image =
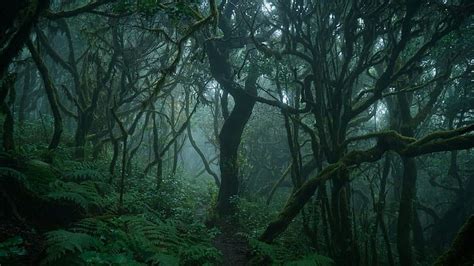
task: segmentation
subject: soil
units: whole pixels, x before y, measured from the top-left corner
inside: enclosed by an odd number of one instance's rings
[[[222,221],[217,224],[217,225],[221,232],[214,240],[214,245],[222,254],[222,261],[221,265],[230,265],[234,266],[243,265],[247,265],[249,260],[250,254],[250,249],[247,241],[243,235],[239,234],[238,225]]]
[[[3,262],[7,265],[38,265],[44,249],[44,240],[41,234],[26,225],[20,224],[16,222],[9,220],[5,220],[1,219],[0,222],[0,243],[8,239],[16,236],[20,236],[23,241],[21,245],[26,251],[25,255],[16,257],[14,261],[9,260],[5,261],[0,260],[0,266]]]

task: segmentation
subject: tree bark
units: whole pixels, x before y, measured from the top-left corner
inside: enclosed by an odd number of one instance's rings
[[[221,185],[219,190],[216,208],[219,215],[224,216],[234,214],[236,205],[232,198],[238,195],[239,189],[239,176],[238,151],[244,129],[251,115],[254,106],[256,102],[255,97],[257,93],[256,83],[259,76],[258,67],[256,63],[251,61],[251,65],[243,88],[233,80],[232,67],[229,61],[229,48],[216,42],[208,42],[206,47],[211,73],[214,79],[220,84],[224,91],[232,95],[234,102],[234,107],[225,120],[220,132],[219,137],[220,159],[219,164],[221,172]],[[225,99],[221,99],[221,102],[224,106]],[[223,108],[223,115],[227,112]]]
[[[399,253],[400,264],[409,266],[413,265],[412,244],[410,233],[412,229],[413,209],[413,203],[416,193],[416,178],[417,174],[416,167],[416,163],[414,158],[410,158],[402,157],[403,171],[402,188],[397,228],[397,246]]]
[[[1,84],[0,85],[0,112],[5,115],[5,119],[3,125],[3,147],[4,151],[11,151],[15,149],[14,134],[14,119],[9,105],[9,101],[6,99],[8,95],[14,95],[14,89],[15,75],[8,75],[2,80],[0,80]]]
[[[3,11],[0,20],[0,42],[3,46],[0,50],[0,77],[3,77],[11,62],[16,55],[20,52],[23,47],[25,42],[27,42],[32,27],[41,11],[49,7],[49,1],[35,0],[20,0],[12,2],[10,1],[5,1],[0,4],[0,9]]]
[[[286,230],[287,227],[313,195],[320,183],[336,177],[335,173],[341,169],[367,162],[374,162],[379,160],[386,151],[394,151],[398,153],[402,156],[411,157],[437,152],[467,149],[474,147],[474,135],[463,136],[463,134],[474,130],[474,124],[466,127],[455,130],[434,132],[419,140],[402,136],[395,132],[391,131],[379,133],[375,135],[369,135],[366,137],[378,137],[377,145],[370,149],[363,151],[352,151],[347,154],[337,162],[329,165],[322,170],[318,175],[309,179],[290,197],[285,206],[276,219],[269,224],[259,239],[265,242],[270,243],[279,235]]]
[[[463,265],[470,266],[474,261],[474,245],[472,245],[472,241],[474,238],[474,215],[471,215],[459,231],[450,248],[442,256],[438,258],[434,265],[438,266],[451,265]]]
[[[219,190],[216,208],[219,214],[224,215],[234,214],[235,210],[235,202],[233,202],[232,198],[238,195],[239,187],[239,181],[238,150],[240,144],[243,131],[249,119],[256,101],[251,97],[234,98],[235,103],[234,107],[222,127],[219,135],[220,153],[220,161],[219,163],[221,171],[221,185]]]
[[[56,89],[50,77],[49,72],[44,63],[30,39],[27,42],[27,46],[39,71],[44,83],[44,85],[53,116],[54,122],[54,126],[53,135],[50,142],[48,149],[53,150],[58,147],[63,129],[62,123],[62,119],[59,107],[57,100]]]
[[[30,93],[32,90],[31,68],[31,64],[28,64],[25,68],[25,74],[23,82],[23,88],[21,96],[19,101],[18,114],[18,120],[20,128],[23,126],[25,120],[27,103],[28,97]]]

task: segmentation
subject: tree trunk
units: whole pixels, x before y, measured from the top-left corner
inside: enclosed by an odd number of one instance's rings
[[[451,265],[472,265],[474,258],[474,245],[472,245],[472,241],[474,238],[474,215],[471,215],[459,231],[451,246],[447,252],[437,259],[434,265],[438,266]]]
[[[63,129],[62,123],[62,119],[57,99],[56,90],[50,77],[48,70],[33,44],[29,39],[27,43],[28,48],[39,71],[44,83],[44,85],[53,116],[54,122],[54,126],[53,135],[50,142],[48,149],[53,150],[58,147]]]
[[[31,64],[28,64],[25,68],[25,74],[23,83],[23,87],[22,94],[19,101],[18,114],[18,120],[20,128],[23,127],[24,122],[25,120],[28,97],[32,89],[31,68]]]
[[[86,112],[83,112],[79,110],[78,113],[77,127],[76,129],[74,139],[75,137],[75,145],[74,143],[75,149],[74,154],[75,158],[81,160],[85,159],[85,152],[86,138],[91,126],[92,122],[92,115],[90,115]]]
[[[3,77],[11,62],[16,55],[20,52],[24,45],[28,40],[31,28],[36,21],[38,16],[42,10],[49,7],[49,1],[33,0],[20,0],[16,1],[5,1],[0,4],[0,9],[3,11],[0,20],[0,43],[2,43],[2,47],[0,49],[0,77]]]
[[[455,235],[457,229],[462,225],[463,221],[467,218],[470,213],[472,213],[472,208],[470,211],[468,203],[473,201],[474,197],[474,178],[470,177],[467,182],[468,183],[464,186],[464,190],[459,192],[454,202],[434,226],[431,234],[430,241],[431,244],[435,249],[440,250],[447,246],[449,242]]]
[[[339,265],[359,265],[359,260],[355,242],[353,238],[350,207],[350,199],[349,192],[350,188],[348,178],[349,180],[349,174],[348,170],[343,168],[336,173],[338,176],[334,181],[332,196],[332,202],[331,202],[335,224],[333,233],[335,242],[336,254],[336,263]]]
[[[238,149],[240,144],[243,131],[251,115],[255,102],[254,98],[248,97],[242,97],[240,98],[234,98],[235,105],[229,116],[225,121],[219,135],[220,155],[221,184],[218,196],[216,209],[220,215],[224,215],[233,214],[235,210],[235,204],[232,200],[233,197],[237,196],[239,189],[239,182]]]
[[[413,203],[416,193],[416,179],[417,175],[415,158],[402,157],[403,170],[402,187],[397,229],[397,244],[399,255],[400,265],[404,265],[408,266],[413,265],[412,243],[410,235],[412,229],[413,209]]]
[[[229,215],[235,213],[235,203],[231,199],[237,195],[239,190],[239,182],[238,149],[240,144],[243,131],[249,119],[255,104],[254,97],[257,93],[256,83],[259,76],[258,66],[254,60],[250,59],[250,68],[243,88],[233,80],[232,66],[229,62],[229,48],[220,45],[216,42],[208,42],[206,47],[211,73],[213,77],[221,86],[225,93],[231,94],[234,100],[234,107],[224,122],[219,134],[220,154],[221,185],[219,190],[216,208],[219,215]],[[221,101],[223,107],[226,106],[226,99],[222,98]],[[221,109],[225,118],[226,114],[226,108]]]

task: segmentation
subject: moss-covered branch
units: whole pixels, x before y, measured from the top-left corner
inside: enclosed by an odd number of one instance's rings
[[[288,226],[314,194],[319,184],[327,180],[337,177],[337,172],[346,168],[368,162],[375,162],[382,158],[383,154],[388,151],[392,151],[404,156],[413,157],[425,154],[444,151],[468,149],[474,147],[474,135],[462,135],[474,130],[474,125],[470,125],[456,130],[435,132],[417,141],[414,139],[403,136],[394,131],[388,131],[370,135],[370,137],[375,137],[378,143],[371,149],[360,151],[351,151],[337,162],[329,165],[325,168],[316,176],[307,180],[291,197],[276,219],[270,223],[259,239],[265,242],[271,242],[280,234],[285,231]],[[428,141],[428,140],[442,139],[435,141]]]
[[[445,265],[471,265],[474,260],[474,245],[471,243],[474,238],[474,216],[472,214],[460,230],[448,251],[445,252],[442,256],[438,258],[434,265],[440,266]]]

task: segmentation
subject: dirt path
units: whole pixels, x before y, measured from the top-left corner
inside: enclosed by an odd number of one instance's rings
[[[223,260],[221,265],[233,265],[231,266],[247,265],[249,258],[250,250],[247,242],[245,238],[238,234],[237,226],[233,225],[223,222],[218,226],[222,232],[214,239],[214,245],[220,252],[221,250]]]

